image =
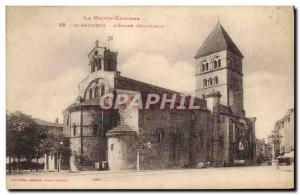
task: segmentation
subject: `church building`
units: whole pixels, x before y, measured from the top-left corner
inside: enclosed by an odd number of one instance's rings
[[[133,95],[138,94],[143,97],[150,94],[169,95],[181,93],[122,76],[118,70],[117,53],[105,47],[100,47],[97,41],[95,46],[88,55],[90,72],[84,80],[79,83],[79,94],[75,101],[63,111],[64,120],[63,129],[64,136],[70,137],[72,155],[68,159],[71,170],[96,170],[100,169],[117,170],[134,170],[188,168],[198,167],[201,165],[219,167],[252,164],[255,160],[255,118],[246,118],[243,106],[243,82],[242,63],[243,55],[224,29],[219,22],[208,36],[194,56],[196,67],[195,104],[199,109],[161,109],[154,106],[149,109],[130,109],[126,107],[117,109],[105,109],[99,105],[101,97],[108,93]]]

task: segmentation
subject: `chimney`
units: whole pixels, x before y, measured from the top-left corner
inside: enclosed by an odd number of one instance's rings
[[[56,117],[55,122],[57,125],[59,121],[58,117]]]

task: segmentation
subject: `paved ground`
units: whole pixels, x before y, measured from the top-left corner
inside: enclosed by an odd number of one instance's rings
[[[259,166],[255,167],[244,167],[222,168],[191,169],[179,170],[142,171],[113,172],[105,171],[72,173],[70,172],[32,172],[34,173],[24,172],[20,174],[7,175],[7,188],[22,189],[34,188],[39,189],[47,188],[64,189],[127,189],[131,188],[138,189],[163,189],[178,188],[207,189],[221,189],[228,188],[243,189],[256,188],[260,189],[271,188],[293,188],[294,174],[294,170],[292,166],[283,166],[278,169],[270,166]]]

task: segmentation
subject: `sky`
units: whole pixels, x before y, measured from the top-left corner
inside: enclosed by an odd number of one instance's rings
[[[125,76],[171,89],[184,92],[193,92],[195,85],[194,75],[195,65],[194,55],[201,44],[219,20],[222,25],[243,54],[244,92],[244,108],[248,117],[257,117],[256,126],[256,134],[258,138],[266,137],[273,129],[275,121],[284,116],[288,109],[294,107],[294,42],[293,11],[291,7],[116,7],[25,7],[7,7],[7,75],[6,102],[8,111],[19,110],[36,117],[53,122],[57,116],[62,123],[62,111],[75,100],[79,93],[78,84],[89,74],[89,70],[87,54],[94,48],[96,39],[100,44],[107,47],[107,36],[114,36],[110,44],[111,49],[118,52],[118,70]],[[107,21],[83,20],[89,17],[106,16],[139,17],[140,21]],[[114,28],[112,24],[153,24],[162,25],[162,28]],[[76,28],[68,26],[82,23],[105,23],[107,27],[99,28]],[[67,27],[58,27],[62,23],[66,23]]]

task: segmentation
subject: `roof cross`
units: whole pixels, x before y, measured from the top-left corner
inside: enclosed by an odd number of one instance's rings
[[[99,47],[99,40],[96,40],[95,43],[95,47]]]

